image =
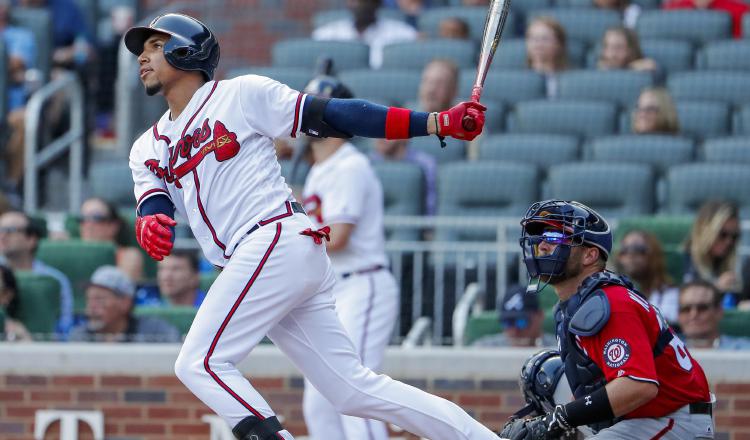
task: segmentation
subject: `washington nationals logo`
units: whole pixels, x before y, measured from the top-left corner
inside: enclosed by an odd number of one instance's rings
[[[627,362],[630,356],[630,348],[628,343],[624,340],[620,338],[612,338],[604,345],[603,356],[606,364],[611,368],[619,368]]]
[[[228,160],[236,156],[241,146],[237,141],[237,135],[229,131],[222,122],[217,120],[212,130],[206,118],[200,128],[196,128],[193,133],[184,135],[174,147],[169,146],[170,158],[168,167],[161,167],[158,160],[152,159],[145,161],[144,165],[159,178],[164,179],[168,183],[174,183],[176,187],[181,188],[179,179],[195,169],[208,154],[214,153],[216,160],[220,162]],[[179,157],[186,160],[175,167]]]

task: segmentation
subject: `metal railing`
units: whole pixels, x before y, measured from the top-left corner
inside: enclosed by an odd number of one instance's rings
[[[25,165],[24,188],[24,210],[31,213],[39,211],[39,173],[56,159],[62,155],[69,152],[69,212],[78,212],[82,200],[83,182],[83,154],[85,130],[84,125],[84,94],[83,89],[77,77],[72,73],[64,73],[56,80],[45,85],[32,95],[27,104],[25,112]],[[43,118],[44,107],[47,102],[62,93],[70,104],[70,127],[67,132],[47,145],[37,148],[37,142],[40,125],[45,122]]]

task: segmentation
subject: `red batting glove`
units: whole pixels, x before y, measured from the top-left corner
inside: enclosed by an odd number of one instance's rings
[[[463,140],[471,141],[482,132],[483,127],[485,120],[485,115],[486,107],[478,102],[472,101],[468,101],[460,103],[446,111],[440,112],[438,116],[439,135],[446,137],[448,136]],[[463,119],[467,115],[475,120],[475,128],[471,131],[467,131],[463,126]]]
[[[172,240],[172,231],[168,228],[177,225],[176,221],[164,214],[159,213],[154,215],[140,216],[136,218],[135,228],[136,236],[138,243],[148,254],[152,258],[157,261],[161,261],[166,256],[170,255],[173,245]]]

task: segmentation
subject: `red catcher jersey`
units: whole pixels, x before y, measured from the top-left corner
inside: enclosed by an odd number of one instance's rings
[[[659,386],[658,394],[653,400],[626,415],[625,418],[644,418],[663,417],[690,403],[711,401],[707,380],[701,366],[693,359],[682,341],[675,335],[661,354],[655,358],[653,352],[660,330],[668,326],[656,308],[641,297],[621,286],[608,286],[603,289],[609,299],[611,310],[609,321],[597,335],[589,337],[575,337],[579,346],[597,365],[603,372],[608,382],[623,376],[636,380],[653,382]]]

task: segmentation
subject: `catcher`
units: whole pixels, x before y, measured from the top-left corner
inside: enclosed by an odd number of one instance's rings
[[[513,440],[540,440],[565,438],[574,434],[576,428],[588,425],[594,431],[593,440],[652,439],[674,440],[713,439],[712,398],[704,372],[666,322],[657,308],[647,302],[626,278],[604,269],[612,246],[612,233],[606,221],[592,209],[577,202],[550,200],[532,204],[521,223],[523,258],[530,277],[553,286],[560,300],[555,309],[556,333],[564,372],[575,400],[544,409],[545,414],[530,418],[513,417],[504,427],[500,435]]]

